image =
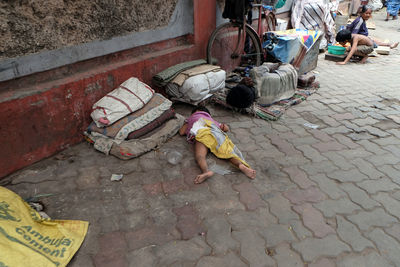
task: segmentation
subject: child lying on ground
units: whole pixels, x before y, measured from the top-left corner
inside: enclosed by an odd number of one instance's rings
[[[180,135],[187,135],[187,141],[195,144],[195,156],[196,160],[201,170],[203,172],[194,179],[194,183],[198,184],[203,182],[214,174],[213,172],[209,170],[206,160],[206,156],[209,149],[217,158],[227,159],[242,171],[245,175],[251,179],[255,178],[256,174],[255,170],[251,169],[249,165],[245,162],[241,153],[238,148],[234,145],[225,132],[229,131],[229,127],[225,124],[217,123],[211,116],[207,108],[203,107],[195,107],[192,112],[192,114],[186,121],[179,131]]]
[[[343,62],[337,62],[337,64],[342,65],[346,64],[351,58],[354,54],[355,55],[363,57],[360,63],[364,64],[368,58],[368,54],[370,54],[374,49],[372,40],[366,36],[358,34],[352,34],[350,30],[346,29],[339,31],[336,37],[336,41],[342,44],[343,45],[348,42],[352,45],[345,50],[351,49],[350,50],[347,56]]]

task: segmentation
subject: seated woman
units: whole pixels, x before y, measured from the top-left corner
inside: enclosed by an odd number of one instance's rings
[[[359,34],[363,35],[368,36],[368,29],[366,25],[366,21],[370,18],[372,17],[372,10],[369,6],[365,5],[361,7],[360,16],[356,18],[353,22],[345,27],[349,30],[354,34]],[[397,47],[399,43],[400,42],[393,43],[393,44],[380,41],[374,38],[370,37],[374,43],[374,49],[378,46],[387,46],[393,49]]]

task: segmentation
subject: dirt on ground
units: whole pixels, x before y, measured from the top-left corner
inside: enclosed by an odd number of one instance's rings
[[[64,47],[88,42],[96,40],[105,40],[135,32],[148,30],[167,25],[174,10],[178,0],[153,0],[149,1],[137,0],[45,0],[38,1],[31,0],[1,0],[0,5],[0,59],[17,57],[46,50],[52,50]]]

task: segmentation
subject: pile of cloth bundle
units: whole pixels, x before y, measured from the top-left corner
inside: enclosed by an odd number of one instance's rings
[[[85,133],[86,139],[93,144],[96,149],[106,154],[111,154],[122,159],[129,159],[137,157],[145,153],[158,147],[178,132],[184,121],[184,117],[176,113],[172,108],[172,102],[160,94],[156,93],[151,87],[133,77],[124,82],[118,87],[103,97],[93,105],[91,114],[92,122]]]
[[[156,86],[165,88],[165,92],[170,96],[171,100],[196,105],[212,96],[212,95],[225,87],[226,72],[219,66],[211,65],[204,60],[200,59],[181,63],[170,67],[164,70],[153,77],[153,82]]]

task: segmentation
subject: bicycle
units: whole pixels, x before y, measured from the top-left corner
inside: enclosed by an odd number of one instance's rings
[[[276,20],[274,7],[275,1],[256,0],[255,3],[250,4],[251,8],[258,8],[257,32],[252,26],[246,22],[246,17],[243,13],[243,20],[232,20],[217,27],[210,36],[207,47],[207,62],[210,64],[219,65],[223,69],[229,72],[239,66],[248,65],[259,66],[264,60],[266,56],[262,49],[263,36],[265,32],[275,31],[276,27]],[[269,5],[265,5],[266,1]]]

